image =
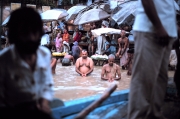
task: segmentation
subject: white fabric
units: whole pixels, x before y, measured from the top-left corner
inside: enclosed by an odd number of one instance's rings
[[[23,60],[21,58],[16,50],[15,46],[11,44],[11,46],[7,48],[0,52],[0,64],[1,68],[0,69],[0,106],[5,106],[4,101],[10,106],[17,105],[15,104],[31,101],[35,101],[39,99],[40,98],[44,98],[48,100],[52,100],[53,98],[53,81],[50,64],[51,64],[51,55],[49,50],[43,46],[39,46],[38,50],[37,51],[37,60],[35,70],[36,71],[32,72],[28,64]]]
[[[121,30],[112,28],[100,28],[92,30],[91,31],[94,37],[97,37],[103,34],[120,34],[121,32]],[[128,32],[127,32],[125,33],[130,33]]]
[[[69,53],[70,49],[69,43],[68,43],[65,41],[63,41],[63,52]]]
[[[162,24],[167,32],[169,36],[173,37],[177,37],[177,33],[176,20],[176,13],[174,5],[174,0],[153,0],[155,7]],[[135,22],[133,28],[133,30],[137,31],[148,32],[155,32],[156,29],[155,28],[150,21],[145,12],[143,7],[142,2],[143,1],[139,0],[139,5],[136,11],[137,12],[136,15]]]
[[[96,53],[100,55],[104,52],[105,48],[105,45],[106,39],[104,35],[100,35],[102,36],[98,36],[97,39],[97,49]]]
[[[171,50],[170,54],[169,61],[170,66],[174,66],[173,67],[177,65],[177,56],[175,50]]]
[[[41,39],[41,43],[39,44],[44,45],[51,43],[50,42],[50,38],[48,34],[44,34]]]

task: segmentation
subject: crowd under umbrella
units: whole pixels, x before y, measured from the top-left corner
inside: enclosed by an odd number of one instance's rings
[[[91,9],[87,11],[77,17],[74,21],[74,25],[78,25],[94,22],[99,21],[110,17],[110,14],[109,14],[103,10],[101,9]]]
[[[53,10],[48,10],[42,13],[41,12],[41,17],[43,21],[43,22],[47,22],[59,20],[65,18],[67,15],[68,17],[68,14],[66,10],[62,9],[51,9]]]
[[[67,14],[68,12],[68,16],[66,17],[66,21],[69,21],[67,22],[73,21],[79,12],[80,11],[88,6],[81,5],[77,5],[79,6],[74,6],[69,9],[68,8]]]

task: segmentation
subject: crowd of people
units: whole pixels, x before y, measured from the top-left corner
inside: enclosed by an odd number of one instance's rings
[[[53,36],[55,36],[56,37],[50,40],[50,37],[48,43],[46,38],[45,43],[40,45],[49,45],[50,43],[50,50],[53,52],[57,52],[61,53],[64,52],[67,54],[72,56],[73,60],[70,59],[66,57],[62,60],[62,65],[64,66],[71,65],[72,60],[74,65],[76,61],[79,57],[83,56],[82,55],[82,50],[86,48],[89,57],[95,54],[102,55],[108,55],[113,54],[116,60],[117,58],[120,62],[120,66],[124,69],[131,70],[132,68],[132,64],[130,68],[129,60],[130,61],[132,61],[133,57],[133,52],[131,52],[131,57],[128,56],[129,44],[128,35],[125,30],[131,31],[131,27],[126,24],[125,25],[121,25],[120,28],[122,32],[118,34],[103,34],[95,38],[91,31],[99,27],[103,28],[107,28],[109,27],[109,23],[107,20],[103,20],[99,22],[94,22],[90,23],[90,29],[85,33],[81,33],[81,31],[79,31],[78,27],[75,27],[74,32],[71,36],[69,32],[68,33],[67,26],[61,22],[55,22],[55,24],[52,30]],[[46,35],[50,32],[49,31],[46,24],[44,28],[45,33],[40,41],[43,42],[43,37],[50,36]],[[81,43],[86,43],[88,47],[84,47],[80,45],[79,44]],[[101,26],[98,26],[97,23],[101,23]],[[131,75],[131,72],[126,74]]]

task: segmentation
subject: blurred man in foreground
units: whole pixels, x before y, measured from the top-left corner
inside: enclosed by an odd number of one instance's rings
[[[174,6],[174,0],[139,0],[139,7],[138,7],[134,25],[133,28],[134,34],[133,34],[135,41],[135,51],[134,56],[132,73],[132,77],[129,96],[128,113],[128,119],[164,119],[161,109],[164,99],[167,85],[168,77],[168,71],[169,57],[173,42],[177,36],[176,17],[176,12]]]
[[[121,78],[120,67],[116,64],[114,62],[115,60],[115,56],[112,54],[110,54],[108,58],[108,64],[105,64],[102,69],[101,75],[101,79],[105,80],[109,80],[107,81],[111,82],[115,80],[120,80]],[[119,77],[116,77],[116,73],[118,76]]]
[[[81,76],[85,77],[90,74],[93,70],[94,68],[94,64],[92,59],[88,57],[88,54],[86,50],[82,50],[82,57],[78,58],[75,65],[76,65],[76,72],[80,74]]]
[[[49,106],[49,102],[53,99],[53,82],[50,64],[51,64],[51,55],[48,49],[43,46],[39,46],[40,44],[41,38],[44,33],[43,31],[43,27],[40,15],[32,8],[22,8],[18,9],[11,13],[11,16],[7,26],[8,26],[9,30],[8,35],[9,41],[12,45],[4,50],[0,52],[0,101],[0,118],[6,118],[10,119],[14,118],[19,119],[32,119],[34,118],[51,119],[50,112],[51,114],[51,110]]]

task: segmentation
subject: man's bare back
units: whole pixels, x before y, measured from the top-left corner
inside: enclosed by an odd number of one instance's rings
[[[82,51],[82,57],[78,58],[76,62],[76,72],[78,73],[82,76],[86,76],[92,72],[94,67],[94,64],[91,58],[87,57],[87,51]]]
[[[72,61],[73,63],[74,61],[74,59],[72,55],[67,54],[67,55],[64,56],[64,58],[66,58]]]

